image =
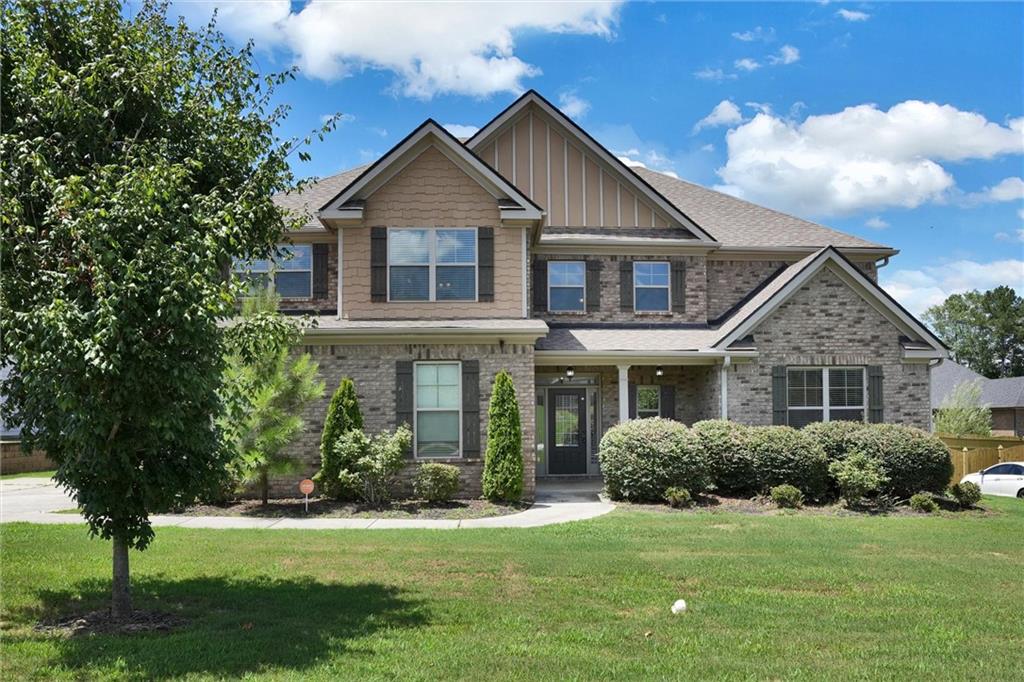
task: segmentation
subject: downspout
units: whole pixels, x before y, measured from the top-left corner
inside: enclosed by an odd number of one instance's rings
[[[337,234],[337,252],[336,293],[337,298],[336,305],[336,316],[338,320],[342,319],[343,312],[342,308],[343,294],[342,274],[343,260],[343,245],[342,228],[336,228]]]
[[[731,364],[731,356],[724,356],[722,364],[720,368],[720,416],[723,420],[728,419],[728,368]]]

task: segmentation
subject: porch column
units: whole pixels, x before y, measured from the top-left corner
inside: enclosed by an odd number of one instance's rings
[[[731,363],[731,358],[727,356],[723,359],[723,363],[720,368],[720,416],[723,420],[728,419],[728,369]]]
[[[619,423],[624,423],[629,420],[629,403],[628,372],[631,365],[618,365],[618,390],[619,412]]]

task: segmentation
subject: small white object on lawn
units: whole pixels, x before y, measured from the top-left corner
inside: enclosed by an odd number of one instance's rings
[[[680,599],[675,601],[671,608],[671,612],[674,614],[678,614],[686,611],[687,607],[686,600]]]

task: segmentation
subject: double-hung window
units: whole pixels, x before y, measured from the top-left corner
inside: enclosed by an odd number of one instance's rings
[[[669,288],[670,284],[670,270],[668,262],[637,261],[633,263],[634,301],[634,310],[638,312],[668,312],[670,308]]]
[[[585,308],[585,292],[586,272],[585,263],[581,261],[548,261],[548,310],[552,312],[583,312]]]
[[[389,301],[444,301],[448,300],[475,301],[477,297],[477,233],[475,228],[391,228],[388,235]]]
[[[459,362],[419,362],[415,364],[414,379],[415,421],[415,456],[421,458],[452,457],[459,456],[461,449],[461,367]]]
[[[660,387],[656,386],[638,386],[636,390],[636,416],[640,419],[660,416],[660,406],[661,392]]]
[[[828,421],[864,421],[866,413],[866,387],[864,367],[848,368],[790,368],[787,372],[788,425],[798,428],[813,422]]]
[[[237,275],[248,281],[250,291],[266,288],[272,284],[276,293],[285,298],[312,298],[312,246],[308,244],[290,245],[280,244],[273,259],[237,260],[233,268]]]

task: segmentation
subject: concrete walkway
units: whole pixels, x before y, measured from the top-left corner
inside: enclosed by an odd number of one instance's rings
[[[462,520],[367,518],[289,518],[275,519],[240,517],[167,515],[155,515],[151,519],[154,526],[173,526],[190,528],[281,529],[444,529],[467,528],[529,528],[594,518],[610,512],[615,506],[598,498],[600,482],[589,481],[559,482],[545,482],[538,485],[536,503],[527,510],[512,515]],[[0,482],[0,522],[24,522],[44,524],[68,524],[85,523],[79,514],[54,512],[75,508],[75,502],[48,478],[22,478]]]

